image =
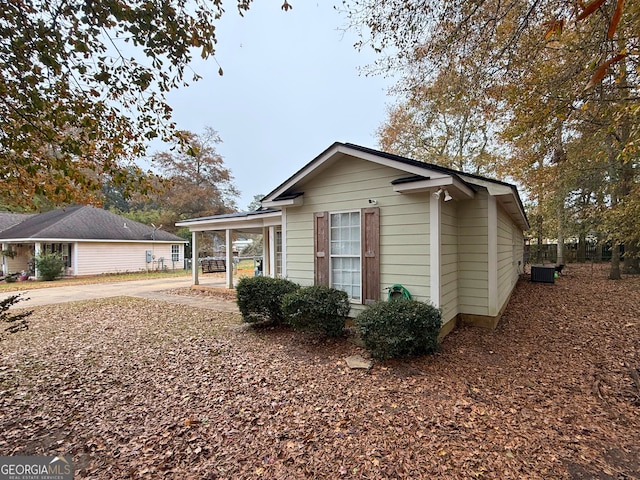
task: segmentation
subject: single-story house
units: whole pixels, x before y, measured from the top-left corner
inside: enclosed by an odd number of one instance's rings
[[[184,269],[184,239],[154,227],[142,224],[104,210],[90,206],[70,206],[38,214],[19,214],[0,212],[0,241],[2,245],[2,274],[14,273],[23,271],[37,275],[33,261],[34,256],[47,252],[59,252],[66,261],[66,275],[77,276],[162,269]]]
[[[197,255],[197,232],[225,231],[227,244],[231,244],[235,232],[262,233],[264,237],[264,274],[285,277],[302,285],[324,284],[345,290],[352,300],[352,316],[356,314],[368,304],[386,298],[390,287],[401,284],[415,299],[431,303],[443,311],[443,334],[453,328],[457,320],[495,326],[523,269],[523,231],[530,227],[515,185],[417,161],[352,144],[334,143],[262,199],[262,209],[252,212],[191,219],[177,224],[188,227],[192,233],[193,251]],[[232,271],[227,271],[227,286],[232,287]],[[193,283],[198,284],[198,271],[194,269]]]

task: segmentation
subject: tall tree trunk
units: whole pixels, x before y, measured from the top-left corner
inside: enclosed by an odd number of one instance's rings
[[[556,135],[553,158],[556,168],[555,191],[557,206],[556,212],[557,216],[557,222],[558,231],[557,236],[556,265],[565,265],[564,246],[564,236],[563,234],[564,224],[563,220],[564,216],[565,194],[564,177],[564,169],[566,161],[566,153],[563,141],[563,122],[559,121],[556,131]]]
[[[586,236],[582,231],[579,235],[577,250],[576,256],[577,258],[577,262],[582,263],[586,262]]]
[[[563,227],[562,216],[563,210],[561,206],[558,209],[558,224],[557,247],[557,254],[556,265],[565,265],[565,259],[564,250],[565,252],[564,244]]]
[[[617,180],[616,184],[613,188],[612,197],[612,208],[616,207],[620,201],[624,200],[630,193],[633,179],[633,170],[630,162],[626,162],[622,153],[630,137],[631,121],[628,114],[623,114],[620,119],[615,134],[609,134],[609,161],[615,174],[612,178]],[[613,243],[614,251],[612,257],[611,269],[609,279],[621,279],[620,264],[620,241],[618,233],[618,238]],[[619,95],[618,99],[622,103],[628,100],[629,92],[627,87],[626,62],[620,62],[620,82]]]
[[[612,254],[610,272],[608,278],[612,280],[621,280],[620,259],[620,243],[615,240],[612,244]]]

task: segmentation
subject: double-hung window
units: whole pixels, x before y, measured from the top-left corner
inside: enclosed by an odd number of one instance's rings
[[[351,212],[330,213],[330,283],[333,288],[344,290],[352,300],[361,300],[361,228],[360,211]]]
[[[368,304],[378,301],[380,294],[380,236],[379,207],[341,212],[314,212],[314,284],[329,286],[346,291],[353,302]]]
[[[180,245],[174,244],[172,245],[171,246],[171,251],[172,261],[177,263],[180,259]]]

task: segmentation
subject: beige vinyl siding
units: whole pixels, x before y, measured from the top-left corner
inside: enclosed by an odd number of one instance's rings
[[[335,212],[356,210],[373,206],[368,200],[376,200],[380,211],[380,299],[386,298],[387,292],[384,288],[397,283],[404,285],[417,300],[429,301],[429,219],[428,194],[402,195],[393,191],[391,181],[407,174],[386,166],[375,166],[367,161],[345,157],[344,161],[335,162],[330,168],[301,186],[300,191],[304,192],[304,204],[299,207],[287,207],[286,217],[287,221],[286,232],[287,278],[303,285],[312,285],[314,264],[313,251],[313,213],[323,211]],[[355,306],[352,315],[360,310],[362,306]]]
[[[515,224],[512,224],[512,232],[513,256],[516,268],[516,272],[517,278],[524,270],[524,233],[522,229]]]
[[[453,318],[459,313],[458,300],[458,233],[457,202],[451,201],[441,203],[441,244],[440,285],[440,302],[443,324],[445,324]]]
[[[488,193],[484,191],[478,191],[473,200],[458,202],[457,208],[458,216],[458,304],[459,312],[474,315],[489,315],[488,286]]]
[[[76,251],[75,258],[77,262],[76,274],[81,276],[88,275],[94,275],[103,273],[132,272],[158,268],[158,260],[164,257],[164,264],[167,268],[172,269],[171,254],[171,244],[122,242],[96,243],[87,242],[74,244]],[[152,264],[146,264],[146,250],[151,250],[156,263]],[[184,259],[184,247],[181,243],[180,252],[180,259]],[[182,268],[182,263],[178,262]]]
[[[10,247],[16,254],[14,258],[8,257],[4,257],[7,270],[6,268],[7,273],[19,273],[23,271],[28,272],[29,270],[29,263],[32,259],[33,253],[29,245],[11,245]]]
[[[498,231],[497,238],[498,242],[497,246],[498,250],[498,308],[500,308],[509,297],[512,290],[518,278],[517,263],[517,258],[514,257],[514,246],[513,223],[503,208],[498,205],[497,213],[498,217]]]

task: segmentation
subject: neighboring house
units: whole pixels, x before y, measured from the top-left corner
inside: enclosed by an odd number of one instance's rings
[[[59,252],[66,261],[65,275],[78,276],[120,272],[135,272],[145,270],[184,268],[184,239],[164,231],[128,219],[99,208],[88,206],[72,206],[35,215],[23,215],[0,212],[0,241],[2,245],[2,269],[4,274],[24,271],[35,275],[33,257],[45,252]]]
[[[231,243],[234,234],[263,232],[264,238],[264,274],[285,277],[302,285],[324,284],[345,290],[352,300],[352,315],[356,315],[365,305],[387,297],[388,287],[399,284],[405,287],[415,299],[431,303],[442,310],[444,333],[449,332],[458,319],[494,327],[523,269],[523,233],[529,226],[517,189],[510,184],[408,159],[351,144],[335,143],[262,199],[262,209],[255,212],[192,219],[176,224],[189,227],[195,245],[199,231],[226,231],[227,244]],[[227,285],[232,286],[232,272],[227,271]],[[194,283],[198,283],[197,268],[194,272]]]

